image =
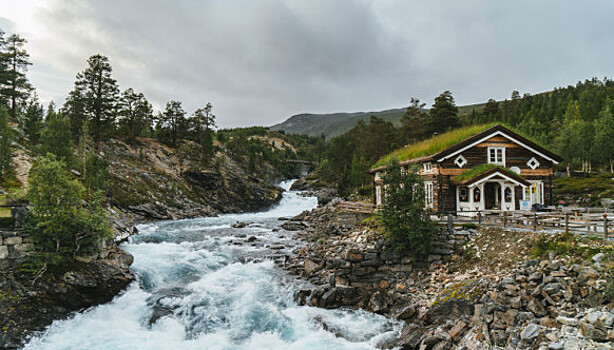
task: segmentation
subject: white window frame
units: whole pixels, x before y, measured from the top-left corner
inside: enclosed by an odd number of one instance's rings
[[[460,168],[462,168],[467,164],[467,160],[461,155],[460,155],[455,159],[454,163]]]
[[[423,163],[424,174],[425,173],[432,173],[433,171],[432,163],[430,162],[425,162],[427,163]]]
[[[489,164],[493,164],[505,166],[505,147],[503,146],[491,146],[487,147],[487,159]],[[491,150],[494,150],[495,154],[495,155],[494,159],[491,159]],[[501,156],[501,161],[498,161],[499,156],[499,152]]]
[[[524,187],[523,194],[523,200],[529,200],[532,204],[536,203],[545,204],[544,195],[544,185],[543,181],[539,180],[529,180],[531,186]]]
[[[539,161],[534,157],[533,157],[528,161],[527,162],[527,166],[533,170],[537,169],[540,165]]]
[[[434,189],[433,182],[429,181],[428,181],[424,183],[425,187],[425,208],[429,209],[433,209],[434,195]]]
[[[382,187],[379,185],[378,184],[375,188],[375,201],[377,206],[383,205],[382,204]]]

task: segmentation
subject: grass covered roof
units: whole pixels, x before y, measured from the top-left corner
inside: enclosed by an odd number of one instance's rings
[[[396,158],[399,162],[421,157],[434,155],[444,150],[457,144],[470,137],[483,132],[497,125],[498,123],[469,126],[456,129],[413,144],[407,145],[379,159],[377,163],[371,168],[375,168],[386,165],[392,158]]]

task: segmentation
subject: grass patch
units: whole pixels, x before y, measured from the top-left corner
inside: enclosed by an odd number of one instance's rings
[[[553,193],[556,200],[566,199],[585,202],[592,206],[601,206],[600,198],[610,198],[614,197],[614,175],[610,173],[603,173],[598,175],[594,175],[587,177],[579,177],[557,178],[553,179]]]
[[[601,240],[593,240],[589,238],[583,238],[570,234],[562,234],[550,237],[542,235],[526,243],[531,250],[531,256],[535,258],[546,258],[550,252],[554,252],[558,256],[567,256],[582,260],[586,260],[599,253],[603,253],[609,256],[614,254],[614,247],[606,245],[601,246],[594,244]]]

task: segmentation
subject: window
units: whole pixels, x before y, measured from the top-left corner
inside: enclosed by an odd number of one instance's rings
[[[460,155],[455,159],[454,163],[460,168],[462,168],[467,162],[465,158],[461,155]]]
[[[527,162],[527,166],[534,170],[540,166],[539,160],[538,162],[535,157],[533,157]]]
[[[428,162],[423,164],[424,172],[427,173],[431,173],[433,171],[432,167],[432,163]]]
[[[433,196],[434,198],[433,191],[433,183],[431,182],[425,182],[425,207],[428,208],[433,208]]]
[[[544,187],[542,181],[530,181],[532,186],[525,187],[523,200],[529,200],[533,203],[537,203],[544,204]]]
[[[508,187],[506,187],[504,191],[505,202],[509,203],[513,201],[512,190]]]
[[[500,165],[505,166],[505,147],[489,147],[487,148],[488,156],[488,163],[492,164],[496,164]]]
[[[462,202],[468,202],[469,198],[468,193],[468,188],[466,187],[460,187],[459,190],[459,201]]]
[[[381,186],[377,185],[375,189],[375,201],[377,206],[383,205],[382,204],[382,190]]]
[[[477,188],[477,187],[473,189],[473,198],[475,203],[479,203],[481,199],[481,195],[480,188]]]

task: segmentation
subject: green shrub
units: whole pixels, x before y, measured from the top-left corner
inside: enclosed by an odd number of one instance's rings
[[[398,161],[393,160],[388,164],[386,173],[383,178],[386,187],[384,204],[381,209],[379,219],[388,238],[400,249],[405,251],[418,260],[426,258],[430,252],[432,237],[437,228],[429,217],[429,213],[424,209],[425,201],[424,183],[416,171],[409,170],[406,175],[402,175]]]
[[[102,205],[102,195],[97,191],[88,198],[84,186],[77,180],[71,178],[65,168],[64,162],[57,160],[55,156],[39,157],[30,171],[28,197],[32,206],[31,214],[29,218],[29,226],[36,240],[37,251],[52,252],[64,255],[89,254],[97,251],[101,238],[110,235],[110,226]],[[84,201],[89,198],[89,203]]]

